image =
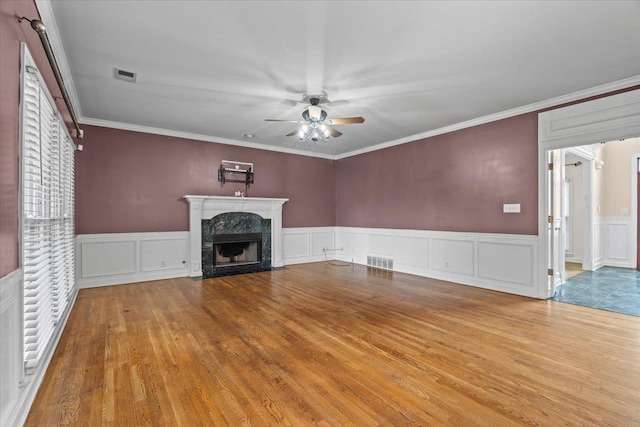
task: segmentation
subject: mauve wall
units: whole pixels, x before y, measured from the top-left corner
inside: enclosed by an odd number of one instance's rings
[[[417,141],[336,161],[336,226],[409,229],[537,235],[537,112],[522,115]],[[521,214],[502,214],[503,203],[521,203]]]
[[[0,278],[19,268],[18,246],[19,242],[18,219],[18,195],[19,177],[18,154],[19,140],[20,42],[25,41],[50,90],[54,96],[61,96],[38,37],[27,22],[19,23],[16,16],[23,16],[33,20],[39,17],[34,1],[24,0],[0,0],[0,7]],[[57,107],[66,120],[69,116],[63,102],[58,100]]]
[[[84,126],[84,151],[77,154],[76,209],[76,234],[179,231],[188,230],[188,203],[181,197],[187,194],[196,195],[221,195],[232,196],[236,190],[245,191],[244,184],[226,183],[223,188],[217,180],[217,169],[223,159],[255,163],[255,183],[249,189],[248,195],[252,197],[290,198],[283,208],[283,227],[322,226],[335,226],[334,162],[329,160],[234,146],[92,126]]]

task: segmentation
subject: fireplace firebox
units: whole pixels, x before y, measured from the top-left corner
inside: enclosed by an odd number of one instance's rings
[[[263,218],[256,214],[244,212],[229,212],[219,214],[208,220],[202,219],[202,257],[203,277],[207,278],[271,270],[271,220]]]
[[[249,233],[245,234],[223,234],[212,236],[213,248],[213,269],[220,275],[259,271],[261,268],[261,245],[262,235],[259,233]]]

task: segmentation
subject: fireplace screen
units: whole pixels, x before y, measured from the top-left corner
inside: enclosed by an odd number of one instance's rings
[[[259,242],[255,241],[248,242],[238,242],[218,243],[214,245],[215,251],[215,257],[214,264],[216,267],[245,265],[249,264],[260,263],[260,258],[258,257],[259,251]]]

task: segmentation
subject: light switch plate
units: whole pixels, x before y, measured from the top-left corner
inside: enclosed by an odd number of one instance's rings
[[[503,213],[520,213],[520,204],[518,203],[514,204],[503,204]]]

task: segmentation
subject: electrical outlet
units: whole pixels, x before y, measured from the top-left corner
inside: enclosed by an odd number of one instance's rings
[[[503,213],[520,213],[520,204],[518,203],[514,204],[503,204]]]
[[[161,267],[166,267],[166,262],[165,261],[161,261]]]

